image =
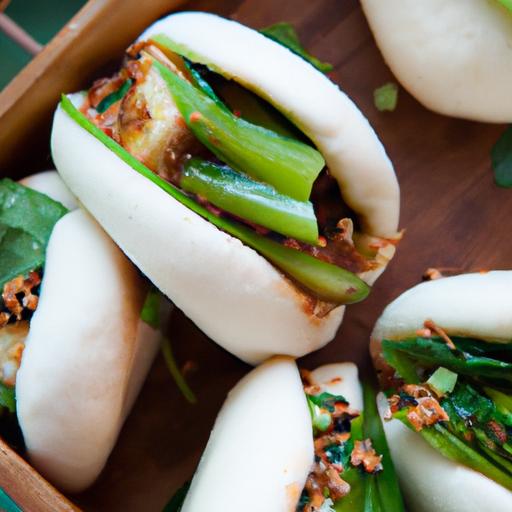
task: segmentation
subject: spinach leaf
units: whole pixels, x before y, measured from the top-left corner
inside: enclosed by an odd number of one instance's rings
[[[449,404],[451,409],[455,413],[462,419],[466,421],[471,420],[482,424],[492,419],[496,412],[496,408],[492,400],[480,394],[471,386],[467,384],[457,384],[454,391],[441,402],[443,408]]]
[[[6,408],[9,412],[14,413],[16,408],[15,394],[15,390],[13,387],[7,386],[0,381],[0,412],[2,408]]]
[[[383,354],[390,365],[394,367],[393,361],[397,356],[392,352],[400,352],[420,363],[432,366],[442,366],[457,373],[471,377],[479,381],[490,381],[494,384],[498,380],[503,382],[508,387],[512,382],[512,364],[488,357],[475,356],[459,351],[451,350],[442,339],[436,337],[430,338],[417,337],[400,341],[389,342],[383,341]],[[408,379],[413,376],[409,370],[407,376],[402,375],[409,383],[416,383]],[[395,368],[400,373],[400,369]]]
[[[178,489],[167,505],[165,507],[162,512],[180,512],[190,487],[190,482],[186,482],[182,487]]]
[[[406,383],[415,384],[420,382],[412,361],[406,354],[397,349],[397,342],[383,339],[382,342],[382,350],[383,356],[386,361]]]
[[[490,357],[504,361],[512,362],[512,344],[508,343],[493,343],[470,338],[452,337],[451,339],[460,351],[469,353],[475,356],[483,356]]]
[[[323,62],[318,59],[307,52],[301,43],[295,28],[290,24],[285,22],[281,22],[262,29],[259,31],[264,35],[284,46],[304,59],[320,71],[326,73],[333,70],[332,64]]]
[[[19,275],[23,275],[42,266],[45,258],[46,247],[55,223],[69,211],[61,204],[40,193],[7,179],[0,180],[0,290],[6,283]]]
[[[495,181],[498,186],[506,188],[512,187],[512,125],[503,133],[494,146],[491,151],[491,158]]]
[[[101,114],[103,113],[115,103],[123,98],[130,88],[133,83],[133,79],[128,79],[122,84],[118,90],[113,92],[102,99],[96,108],[96,111]]]

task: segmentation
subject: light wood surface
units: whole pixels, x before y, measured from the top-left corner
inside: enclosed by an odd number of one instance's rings
[[[509,214],[512,210],[512,191],[499,189],[493,184],[489,153],[504,127],[454,120],[428,112],[401,88],[397,110],[392,113],[379,113],[373,105],[373,90],[393,78],[376,47],[357,0],[224,0],[196,0],[186,4],[185,8],[214,11],[258,28],[280,21],[289,21],[297,27],[308,49],[322,59],[336,65],[331,76],[355,101],[368,117],[383,141],[396,168],[402,192],[401,226],[407,230],[396,257],[366,302],[348,308],[345,320],[334,341],[324,349],[299,362],[306,368],[333,361],[352,360],[359,364],[363,373],[372,372],[368,354],[368,338],[374,322],[386,304],[407,288],[417,283],[427,267],[449,267],[465,270],[488,268],[510,268],[512,249]],[[90,490],[73,498],[86,511],[159,511],[174,491],[191,476],[206,442],[216,414],[227,392],[249,368],[210,342],[181,312],[175,312],[168,329],[179,362],[192,361],[195,369],[186,376],[199,400],[196,406],[189,405],[179,393],[159,357],[103,474]],[[121,47],[143,27],[151,17],[143,10],[126,19],[107,50],[99,41],[69,54],[61,49],[49,62],[58,69],[56,62],[61,59],[73,69],[56,79],[43,74],[38,80],[33,71],[20,75],[16,88],[39,83],[39,101],[30,92],[24,101],[12,88],[0,101],[0,161],[8,173],[28,173],[45,165],[49,113],[60,90],[72,90],[93,75],[100,76],[102,67],[110,58],[119,57]],[[25,167],[22,153],[12,153],[12,148],[31,148],[31,114],[37,121],[38,136],[32,141],[39,144]],[[18,117],[8,112],[15,105],[23,105],[24,118],[15,120],[13,135],[2,120]],[[102,14],[101,31],[117,31]],[[69,61],[70,55],[83,61]],[[146,2],[145,6],[165,2]]]

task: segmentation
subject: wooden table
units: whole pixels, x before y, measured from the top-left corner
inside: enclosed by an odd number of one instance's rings
[[[510,267],[512,251],[509,214],[512,210],[512,192],[494,186],[489,157],[491,147],[505,127],[449,119],[427,111],[401,88],[397,110],[391,113],[379,113],[373,105],[373,90],[393,78],[376,47],[358,3],[354,0],[224,0],[195,0],[186,4],[184,8],[214,11],[257,28],[283,20],[292,22],[313,54],[336,65],[331,76],[365,113],[381,138],[396,168],[402,191],[401,226],[407,230],[396,257],[365,302],[348,308],[345,320],[334,341],[324,349],[301,360],[300,364],[309,369],[326,362],[352,360],[359,364],[363,373],[372,371],[368,355],[368,338],[374,322],[386,304],[407,288],[418,282],[427,267],[450,267],[462,270]],[[211,342],[181,312],[175,312],[169,327],[178,362],[193,361],[196,369],[186,376],[199,399],[198,405],[190,406],[178,392],[161,359],[157,361],[103,474],[89,491],[72,499],[87,511],[159,511],[177,488],[191,476],[206,442],[216,414],[227,392],[249,368]],[[44,161],[42,153],[34,156],[33,162]],[[23,171],[36,171],[29,165]]]

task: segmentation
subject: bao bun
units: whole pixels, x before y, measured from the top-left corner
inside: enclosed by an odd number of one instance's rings
[[[502,123],[512,121],[512,104],[509,99],[512,86],[512,13],[495,0],[362,0],[362,5],[374,35],[387,63],[402,85],[427,108],[445,115],[481,121]]]
[[[495,343],[509,343],[512,339],[512,294],[512,271],[494,271],[483,274],[468,274],[422,283],[404,293],[388,306],[378,321],[372,335],[372,354],[377,367],[382,369],[385,364],[380,354],[380,343],[382,339],[398,340],[415,335],[415,331],[422,328],[425,320],[431,319],[450,335],[468,336]],[[442,456],[416,433],[410,430],[397,420],[384,423],[388,441],[405,496],[413,510],[420,512],[480,512],[484,510],[503,512],[512,510],[512,493],[492,480],[475,471]]]
[[[59,173],[72,191],[141,271],[212,339],[245,361],[256,364],[275,354],[282,353],[298,357],[321,347],[333,338],[342,319],[344,308],[340,306],[323,316],[317,314],[310,299],[264,258],[238,240],[221,231],[179,203],[131,168],[77,124],[59,107],[55,115],[52,134],[52,154]],[[168,16],[154,25],[140,37],[145,38],[152,33],[164,33],[191,50],[201,62],[206,62],[219,72],[238,81],[270,101],[297,124],[317,145],[341,187],[346,202],[358,213],[365,228],[366,243],[371,244],[372,236],[393,237],[397,235],[399,207],[399,189],[392,166],[381,144],[368,122],[349,98],[317,70],[291,52],[255,31],[237,23],[208,14],[190,12]],[[373,283],[394,254],[394,246],[388,243],[379,253],[379,268],[361,277]]]
[[[182,512],[195,512],[202,509],[211,512],[261,512],[275,512],[294,511],[314,460],[313,437],[311,419],[297,366],[291,358],[279,357],[267,361],[244,377],[231,391],[218,416],[216,422],[183,506]],[[312,379],[326,391],[345,396],[355,408],[362,407],[362,394],[357,375],[357,368],[351,363],[326,365],[312,372]],[[330,382],[336,377],[341,377],[341,381],[334,384]]]
[[[65,491],[76,492],[84,489],[96,479],[113,447],[120,429],[143,381],[158,347],[158,333],[139,320],[146,290],[145,284],[129,261],[94,220],[84,211],[76,210],[65,215],[54,227],[48,246],[38,307],[32,318],[26,344],[16,382],[17,414],[31,463],[48,479]],[[56,174],[46,173],[41,177],[24,179],[24,184],[43,190],[55,199],[66,201],[65,188]]]

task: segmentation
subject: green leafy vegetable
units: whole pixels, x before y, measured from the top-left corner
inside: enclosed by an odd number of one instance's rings
[[[274,186],[278,191],[299,201],[307,201],[311,193],[312,186],[325,164],[324,159],[318,151],[307,145],[296,140],[283,137],[269,130],[252,124],[219,107],[216,101],[212,100],[208,95],[174,73],[157,61],[152,62],[167,84],[177,106],[187,125],[197,138],[221,160],[238,171],[244,172],[256,179]]]
[[[491,150],[491,158],[495,181],[498,186],[506,188],[512,188],[512,126],[507,128]]]
[[[377,109],[382,112],[385,111],[394,111],[397,105],[398,97],[398,87],[396,83],[390,82],[374,90],[374,104]]]
[[[55,223],[68,211],[64,206],[41,193],[37,192],[6,178],[0,181],[0,291],[6,283],[19,275],[25,275],[30,271],[38,269],[44,264],[46,247]]]
[[[177,491],[163,510],[162,512],[180,512],[190,487],[190,482],[187,482]]]
[[[14,413],[16,409],[15,391],[14,387],[7,386],[0,381],[0,410],[3,408],[7,409],[9,412]]]
[[[115,103],[123,98],[130,88],[133,83],[133,79],[127,79],[121,86],[118,90],[113,92],[101,100],[97,106],[96,111],[101,114],[103,113]]]
[[[423,338],[419,337],[398,341],[383,341],[384,356],[390,365],[395,367],[392,361],[393,357],[390,352],[400,352],[421,363],[432,366],[442,366],[452,371],[475,378],[482,381],[489,381],[494,382],[497,378],[508,386],[512,383],[512,364],[487,357],[474,356],[457,350],[451,350],[442,339],[436,337],[432,338]],[[410,383],[414,383],[410,374],[403,377]]]
[[[236,222],[215,215],[197,203],[191,198],[151,171],[115,141],[109,137],[91,122],[77,109],[67,97],[62,95],[61,107],[71,118],[136,171],[154,183],[175,199],[219,228],[236,237],[244,243],[255,250],[315,295],[325,300],[335,303],[353,303],[363,300],[369,294],[370,288],[359,277],[344,269],[317,259],[309,255],[284,246],[260,235]]]
[[[313,206],[310,202],[300,202],[278,193],[273,187],[253,180],[244,175],[233,170],[227,166],[222,166],[197,158],[192,158],[185,165],[180,180],[180,188],[205,198],[211,203],[225,211],[279,233],[314,245],[318,244],[318,228]]]
[[[455,373],[443,367],[439,367],[430,377],[427,381],[427,383],[431,388],[435,390],[438,396],[442,396],[452,392],[454,388],[457,381],[458,375]]]
[[[280,22],[260,30],[261,33],[289,49],[311,64],[320,71],[324,73],[330,72],[333,68],[332,64],[321,61],[307,52],[301,43],[295,28],[291,24],[284,22]]]

